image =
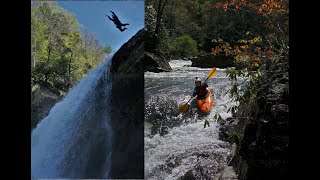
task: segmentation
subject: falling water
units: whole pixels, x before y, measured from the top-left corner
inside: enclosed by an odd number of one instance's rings
[[[32,179],[42,179],[75,178],[107,178],[110,167],[111,157],[111,147],[112,131],[109,124],[110,119],[108,114],[109,96],[111,85],[109,78],[109,71],[112,57],[109,57],[76,85],[69,92],[62,101],[56,104],[51,110],[48,116],[43,119],[32,132],[31,137],[31,169]]]

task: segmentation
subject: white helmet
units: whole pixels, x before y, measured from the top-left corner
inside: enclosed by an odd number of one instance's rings
[[[196,78],[195,83],[200,82],[201,84],[201,79],[197,77]]]

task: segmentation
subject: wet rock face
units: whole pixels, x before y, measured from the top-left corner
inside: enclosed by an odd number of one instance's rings
[[[111,107],[108,108],[109,110],[112,132],[112,146],[111,169],[109,174],[111,178],[120,179],[144,179],[144,113],[144,76],[143,69],[144,45],[143,30],[141,30],[126,43],[116,52],[112,59],[111,72],[111,85],[112,83],[110,98]]]
[[[134,73],[143,72],[143,65],[142,63],[144,55],[145,50],[144,49],[144,31],[145,30],[141,29],[127,42],[121,46],[121,47],[114,55],[112,59],[111,70],[112,73],[126,73],[124,74],[130,73]]]
[[[236,129],[235,129],[238,124],[238,119],[234,117],[228,117],[230,118],[225,118],[227,119],[221,121],[220,123],[219,134],[219,139],[223,140],[224,141],[230,141],[232,137],[233,131],[234,133]]]
[[[145,30],[141,29],[127,42],[121,46],[121,47],[113,56],[111,68],[111,72],[116,73],[128,74],[144,72],[146,71],[157,72],[169,71],[172,70],[168,62],[161,56],[154,53],[149,52],[145,52]]]
[[[288,94],[288,81],[279,82],[272,75],[266,78],[271,78],[267,87],[261,92],[265,92],[266,94],[265,98],[259,99],[257,103],[258,107],[258,110],[256,118],[251,120],[244,128],[243,137],[239,143],[237,148],[235,157],[233,158],[232,165],[234,166],[239,178],[249,180],[254,179],[258,179],[262,180],[267,179],[285,179],[289,176],[288,171],[288,153],[289,135],[288,126],[289,117]],[[286,72],[283,76],[287,76]]]
[[[163,71],[167,72],[172,70],[171,66],[169,64],[164,58],[153,53],[147,52],[146,51],[144,61],[143,63],[144,67],[144,71],[159,72],[163,72]]]
[[[180,176],[181,180],[188,180],[207,179],[219,179],[219,178],[224,170],[225,169],[226,157],[222,157],[222,156],[218,154],[202,153],[204,152],[200,153],[194,153],[193,155],[197,157],[198,161],[196,166],[195,166],[184,174],[181,178]]]
[[[132,74],[127,76],[114,74],[112,78],[112,85],[110,97],[110,105],[109,110],[112,132],[112,148],[111,167],[110,174],[111,178],[120,179],[142,179],[144,175],[144,113],[143,82],[143,73],[141,74]]]

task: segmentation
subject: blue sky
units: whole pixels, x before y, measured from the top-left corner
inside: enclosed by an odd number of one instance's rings
[[[80,24],[81,24],[91,32],[95,33],[101,45],[107,44],[111,47],[113,52],[117,51],[120,47],[132,37],[136,32],[144,27],[144,0],[136,1],[58,1],[58,5],[66,10],[71,13],[74,14]],[[129,23],[126,30],[122,32],[117,29],[112,21],[110,21],[106,15],[107,14],[111,17],[111,11],[113,11],[118,17],[122,23]]]

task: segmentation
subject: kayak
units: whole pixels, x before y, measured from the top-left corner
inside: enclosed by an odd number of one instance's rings
[[[200,110],[203,112],[209,112],[211,110],[213,103],[213,97],[211,92],[209,89],[209,93],[208,96],[204,99],[198,100],[197,98],[196,102],[199,109]]]

